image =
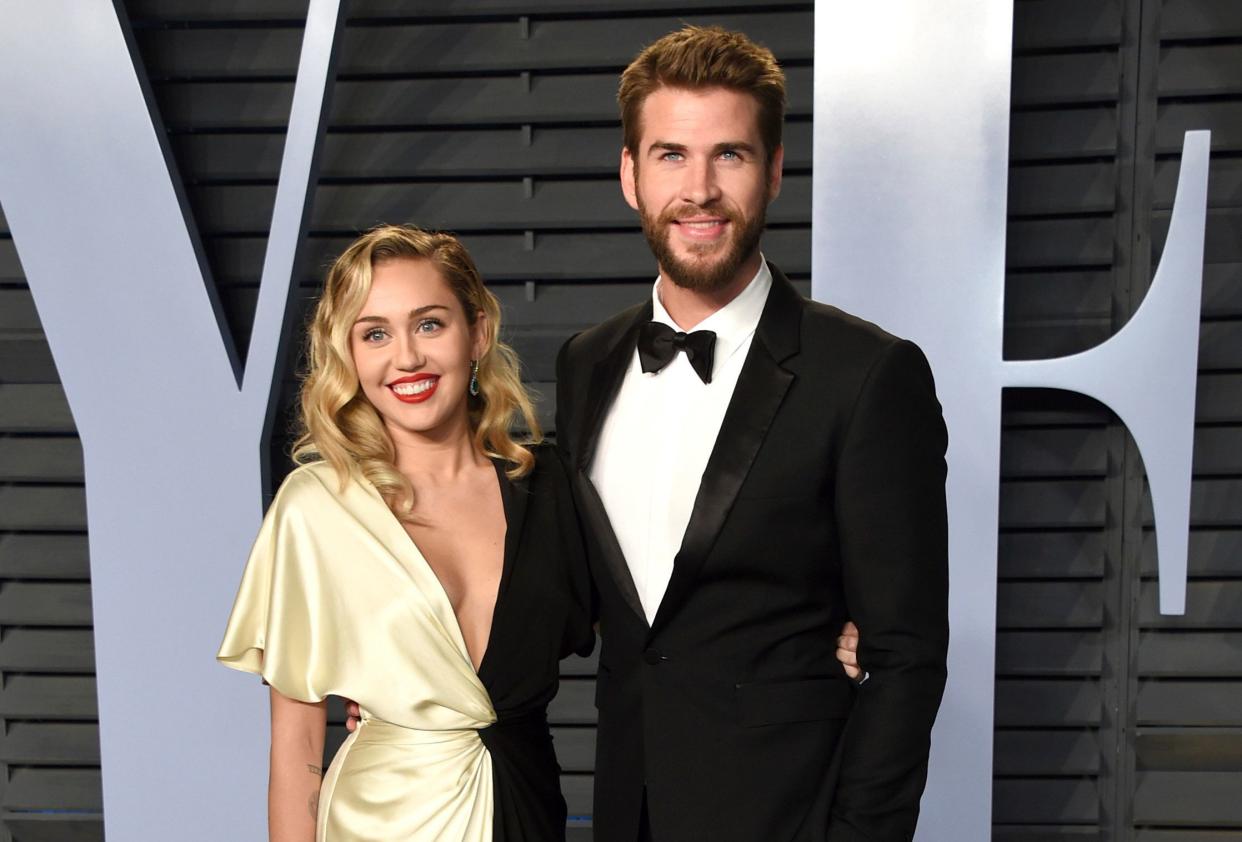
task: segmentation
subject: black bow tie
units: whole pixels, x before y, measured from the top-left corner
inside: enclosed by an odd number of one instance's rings
[[[670,363],[679,351],[684,351],[692,367],[705,384],[711,382],[714,349],[716,333],[704,330],[687,333],[680,332],[665,324],[652,321],[642,325],[637,345],[643,373],[658,372]]]

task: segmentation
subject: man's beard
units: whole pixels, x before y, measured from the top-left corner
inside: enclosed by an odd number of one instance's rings
[[[765,195],[757,215],[748,219],[718,203],[702,206],[688,205],[667,209],[657,218],[652,218],[647,212],[642,197],[638,193],[637,200],[642,229],[650,247],[658,262],[665,277],[681,288],[701,292],[713,292],[724,288],[734,281],[739,268],[756,250],[765,225],[767,199]],[[731,233],[729,242],[724,244],[725,252],[714,260],[683,261],[675,255],[669,241],[672,226],[679,216],[690,216],[708,214],[726,219]],[[710,256],[721,247],[717,244],[706,244],[704,248],[689,246],[691,252]]]

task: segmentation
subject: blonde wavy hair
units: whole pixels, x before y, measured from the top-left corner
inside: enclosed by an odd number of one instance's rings
[[[477,324],[480,311],[485,317],[484,351],[478,362],[478,396],[467,396],[469,419],[474,446],[483,454],[509,462],[506,472],[511,479],[523,476],[532,469],[534,458],[528,447],[543,439],[530,396],[520,381],[517,353],[499,340],[501,309],[495,296],[487,290],[471,256],[455,236],[404,225],[381,225],[359,236],[332,264],[307,330],[307,369],[300,389],[300,427],[292,459],[299,464],[323,460],[334,466],[344,485],[353,471],[358,469],[374,485],[400,520],[412,520],[414,496],[411,484],[395,467],[396,449],[377,410],[363,394],[350,349],[350,333],[371,290],[373,266],[394,259],[426,259],[434,265],[458,299],[472,328]],[[530,434],[519,443],[511,430],[520,417]]]

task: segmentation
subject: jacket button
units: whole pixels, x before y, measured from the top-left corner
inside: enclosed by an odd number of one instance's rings
[[[649,648],[643,652],[643,660],[650,665],[655,665],[667,659],[657,650]]]

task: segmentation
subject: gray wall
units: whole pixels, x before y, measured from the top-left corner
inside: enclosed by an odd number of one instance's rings
[[[1226,840],[1242,838],[1242,461],[1242,4],[1230,0],[1020,0],[1016,3],[1005,348],[1007,358],[1044,358],[1083,349],[1111,335],[1138,305],[1161,250],[1183,130],[1213,129],[1188,606],[1184,619],[1156,612],[1152,538],[1141,465],[1123,429],[1099,405],[1066,393],[1015,390],[1006,394],[1003,424],[996,716],[994,839]],[[616,185],[615,76],[640,45],[686,20],[712,20],[743,29],[771,46],[790,72],[786,188],[773,209],[765,251],[807,289],[810,265],[811,3],[682,2],[673,10],[650,0],[355,1],[351,3],[306,256],[305,297],[313,294],[318,268],[358,230],[378,221],[406,220],[460,231],[505,304],[510,335],[552,421],[553,355],[562,338],[642,296],[654,268]],[[0,718],[0,820],[14,840],[100,838],[98,749],[80,449],[10,238],[0,217]],[[305,0],[131,0],[127,7],[237,342],[246,347],[305,11]],[[572,661],[552,713],[572,816],[590,815],[593,663]],[[273,450],[286,446],[279,422]]]

